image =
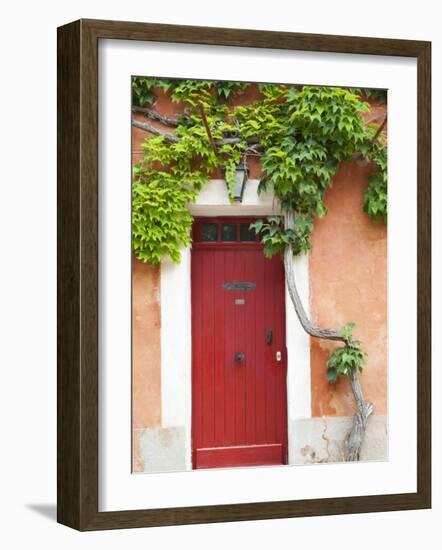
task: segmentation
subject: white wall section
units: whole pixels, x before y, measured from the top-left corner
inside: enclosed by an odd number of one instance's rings
[[[190,345],[191,333],[190,324],[191,320],[190,301],[190,252],[187,248],[182,253],[182,258],[180,264],[175,264],[168,260],[162,261],[161,266],[161,423],[163,427],[183,426],[187,419],[187,412],[186,396],[189,383],[190,357],[191,349]]]
[[[242,203],[237,202],[231,203],[229,199],[226,185],[224,180],[214,179],[204,185],[199,195],[195,204],[191,204],[189,208],[190,212],[195,216],[216,216],[263,215],[278,214],[280,211],[277,205],[274,201],[273,193],[267,192],[258,195],[257,191],[259,180],[255,179],[249,179],[246,183]]]
[[[310,418],[311,414],[311,380],[310,357],[310,338],[303,329],[298,319],[286,286],[286,344],[288,356],[287,385],[288,429],[288,442],[289,464],[293,464],[295,460],[297,439],[298,435],[296,428],[296,420]],[[298,292],[307,314],[309,314],[309,260],[307,255],[301,255],[293,260]]]

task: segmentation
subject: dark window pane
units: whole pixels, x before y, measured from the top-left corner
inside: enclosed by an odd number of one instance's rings
[[[221,240],[224,241],[232,242],[237,240],[236,231],[237,228],[236,224],[222,224]]]
[[[204,242],[211,241],[209,242],[217,241],[217,224],[213,223],[204,223],[206,224],[202,224],[202,241],[206,241]]]
[[[249,223],[245,224],[244,223],[240,224],[240,240],[243,241],[251,241],[255,242],[256,238],[255,230],[249,228],[250,224]]]

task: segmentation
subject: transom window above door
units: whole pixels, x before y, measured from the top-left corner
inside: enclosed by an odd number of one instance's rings
[[[248,243],[258,243],[259,241],[254,230],[250,228],[250,224],[257,220],[255,218],[196,218],[193,228],[193,239],[195,243],[219,244]]]

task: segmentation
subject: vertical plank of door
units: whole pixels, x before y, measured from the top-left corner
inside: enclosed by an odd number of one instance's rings
[[[201,289],[203,293],[201,337],[202,341],[202,354],[203,360],[201,364],[202,370],[203,389],[202,398],[203,403],[202,436],[202,443],[204,447],[209,447],[214,445],[214,345],[214,287],[213,283],[214,271],[214,251],[208,251],[203,254],[202,268],[203,266],[203,285]]]
[[[246,371],[249,367],[249,361],[246,355],[243,363],[237,362],[234,363],[235,377],[235,404],[236,428],[235,441],[237,445],[241,445],[245,443],[246,435],[246,410],[247,406],[246,399]],[[234,315],[235,321],[235,352],[245,352],[246,338],[246,333],[247,329],[245,321],[245,304],[243,305],[235,305]],[[236,261],[235,270],[236,271],[235,280],[240,281],[245,281],[245,271],[246,253],[243,249],[235,252]],[[234,291],[232,296],[233,300],[238,299],[247,300],[246,291]]]
[[[214,251],[214,299],[214,359],[215,363],[214,368],[214,440],[217,445],[225,445],[225,358],[224,354],[225,346],[225,323],[224,300],[224,291],[223,287],[224,279],[224,260],[225,256],[222,250],[218,251]]]
[[[279,321],[281,314],[281,304],[279,299],[279,294],[280,288],[279,283],[278,270],[280,258],[278,254],[272,258],[273,290],[274,324],[278,334],[278,336],[273,355],[274,357],[274,381],[275,385],[274,390],[274,435],[275,441],[279,441],[278,436],[278,396],[279,384],[281,377],[280,377],[282,358],[281,361],[276,362],[276,351],[280,351],[282,355],[282,350],[280,345],[281,341],[280,326]]]
[[[245,333],[246,339],[245,346],[245,350],[247,362],[246,375],[246,397],[246,431],[245,440],[246,444],[256,444],[256,371],[257,367],[256,360],[256,323],[257,311],[256,306],[258,289],[256,287],[255,290],[245,293],[246,297],[245,310]],[[263,253],[259,250],[243,251],[246,258],[244,280],[249,281],[256,282],[257,270],[258,264],[257,257]]]
[[[202,349],[201,329],[202,307],[202,251],[193,251],[191,258],[191,292],[192,314],[192,445],[193,449],[201,447],[202,421],[202,371],[201,367],[203,350]]]
[[[231,291],[223,290],[224,314],[224,331],[225,337],[224,360],[224,401],[225,405],[224,414],[225,438],[224,440],[226,445],[235,445],[235,377],[234,364],[235,342],[233,332],[234,328],[231,324],[231,320],[234,319],[234,305]],[[224,282],[235,281],[235,251],[231,250],[226,250],[221,253],[224,255]]]
[[[275,343],[274,339],[271,346],[266,346],[266,363],[265,367],[266,391],[266,443],[276,442],[275,431]],[[271,325],[275,333],[275,275],[272,260],[264,262],[265,268],[265,318]]]
[[[266,331],[270,326],[265,316],[265,260],[262,256],[262,252],[260,249],[255,259],[256,270],[255,274],[256,288],[255,292],[256,296],[256,307],[255,330],[256,335],[255,346],[255,355],[256,359],[255,370],[256,383],[255,381],[255,399],[256,403],[255,412],[256,438],[256,444],[266,443],[266,390],[265,375],[267,360],[267,350],[268,346],[265,343],[265,335]]]

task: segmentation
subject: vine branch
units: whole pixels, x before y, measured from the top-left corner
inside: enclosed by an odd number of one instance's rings
[[[284,262],[287,284],[290,297],[299,320],[303,328],[310,336],[320,338],[345,342],[344,339],[338,331],[328,328],[315,327],[308,317],[306,313],[297,289],[293,264],[293,254],[290,246],[286,246],[284,253]],[[294,224],[294,216],[292,212],[287,212],[285,220],[286,228],[293,228]]]
[[[172,133],[163,131],[157,128],[149,123],[145,122],[141,122],[134,119],[132,119],[132,126],[148,132],[154,135],[158,136],[162,136],[169,141],[176,143],[180,142],[180,138],[176,136]]]
[[[182,140],[174,134],[160,129],[147,122],[141,122],[132,118],[132,126],[150,133],[156,136],[161,136],[171,142],[177,143]],[[259,155],[263,150],[263,146],[252,139],[247,141],[248,145],[245,149],[246,154],[252,154]],[[217,146],[238,144],[242,142],[241,138],[233,137],[229,137],[221,140],[214,140],[214,144]]]
[[[357,409],[351,430],[346,439],[346,457],[348,461],[359,461],[361,450],[369,417],[374,409],[373,404],[366,402],[361,388],[358,369],[354,368],[350,377],[350,382]],[[296,313],[301,325],[307,334],[313,337],[330,340],[346,342],[344,337],[337,331],[332,329],[316,327],[307,316],[297,289],[293,264],[293,254],[290,246],[286,246],[284,253],[284,262],[287,285],[290,297]],[[285,219],[286,228],[294,228],[294,216],[293,212],[287,212]]]
[[[152,109],[145,107],[133,106],[132,111],[135,112],[140,113],[153,120],[158,121],[167,126],[173,127],[177,127],[179,123],[178,119],[171,118],[156,111]]]
[[[208,122],[206,114],[203,105],[200,105],[199,109],[205,128],[208,137],[213,149],[215,150],[216,149],[216,145],[213,138]]]
[[[170,118],[150,108],[134,106],[132,110],[143,114],[150,119],[158,121],[170,127],[177,127],[180,122],[176,119]],[[132,119],[132,126],[150,133],[157,136],[162,136],[169,141],[177,143],[181,140],[172,133],[164,131],[146,122],[142,122]],[[221,140],[214,140],[210,130],[204,109],[201,105],[199,109],[208,137],[213,149],[219,146],[226,145],[234,145],[240,143],[241,139],[237,137],[228,137]],[[247,140],[248,146],[245,150],[245,153],[260,156],[264,149],[262,145],[253,139]],[[387,123],[387,114],[370,142],[371,147],[378,138]],[[364,156],[360,153],[355,153],[351,156],[355,159],[359,159]]]
[[[375,134],[371,140],[370,142],[370,146],[372,146],[378,138],[385,126],[387,122],[387,114],[386,114],[383,121],[379,127],[378,128]]]

